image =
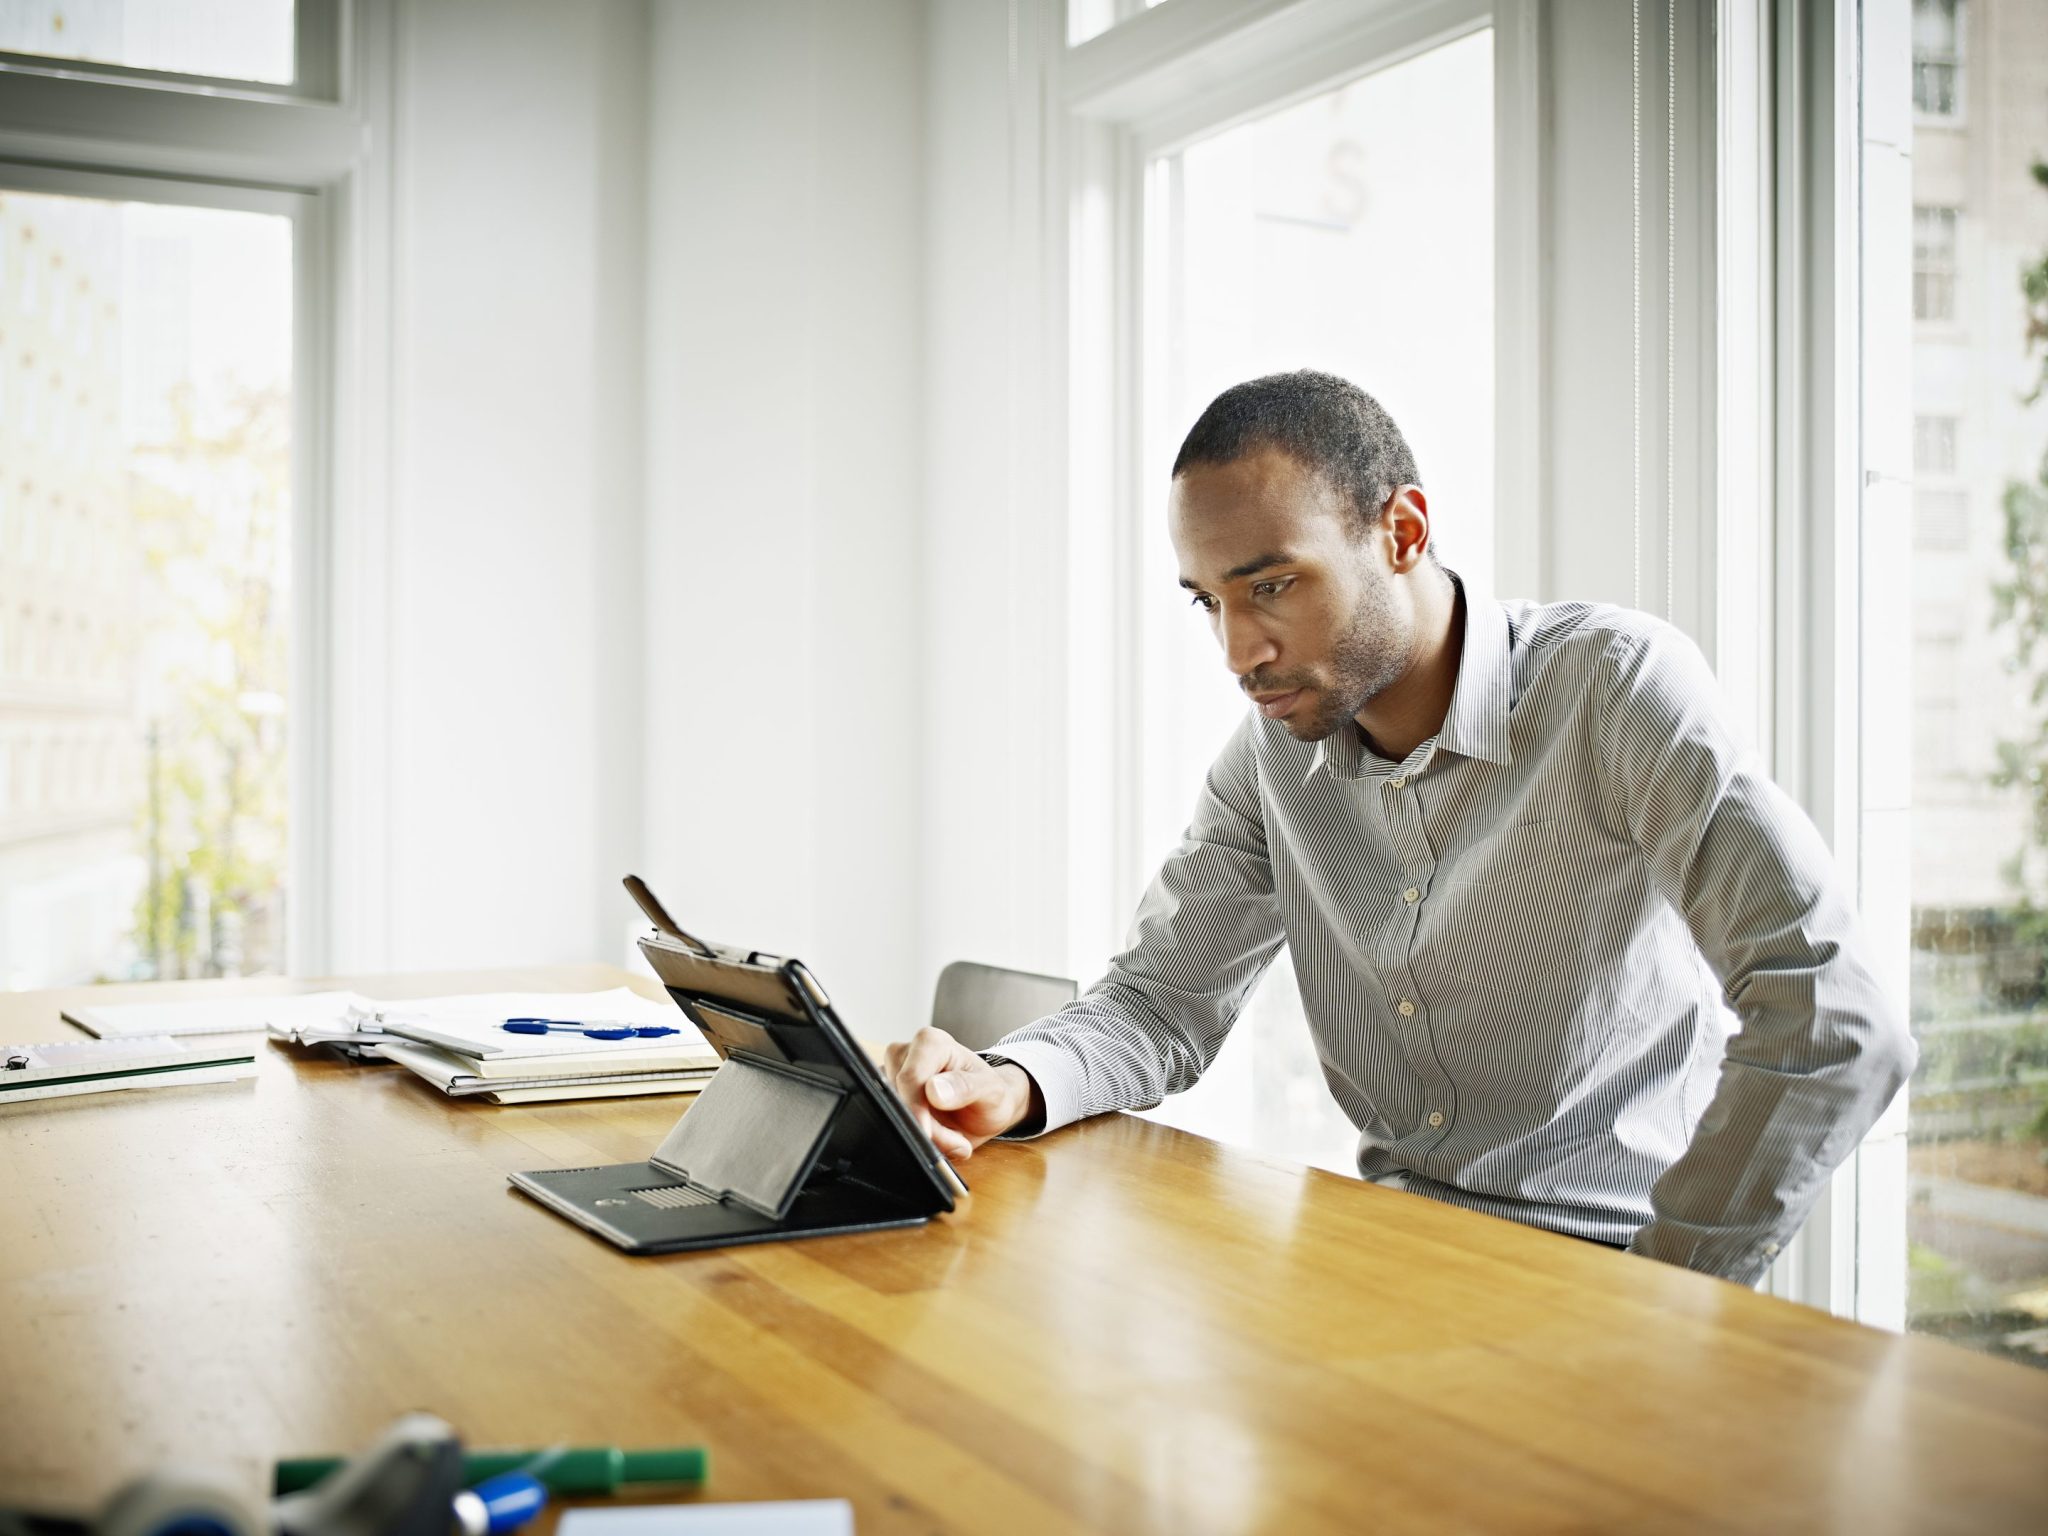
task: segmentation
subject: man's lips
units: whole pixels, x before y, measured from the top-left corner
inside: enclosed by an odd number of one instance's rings
[[[1263,716],[1270,719],[1282,718],[1291,712],[1301,695],[1303,689],[1295,689],[1286,692],[1257,694],[1251,696]]]

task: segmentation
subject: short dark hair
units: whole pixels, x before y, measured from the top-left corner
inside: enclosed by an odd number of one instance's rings
[[[1350,499],[1366,528],[1376,524],[1388,499],[1401,485],[1421,485],[1412,451],[1396,424],[1374,398],[1346,379],[1305,369],[1257,378],[1225,390],[1204,411],[1183,442],[1172,468],[1176,479],[1192,466],[1229,464],[1263,449],[1280,449],[1319,474]]]

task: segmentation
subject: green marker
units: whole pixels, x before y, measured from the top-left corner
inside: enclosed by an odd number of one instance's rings
[[[665,1447],[625,1450],[613,1445],[508,1451],[471,1451],[464,1455],[464,1481],[467,1486],[507,1471],[528,1471],[556,1495],[607,1494],[628,1483],[704,1483],[708,1473],[708,1451],[702,1447]],[[275,1464],[273,1491],[279,1496],[309,1488],[346,1463],[344,1456],[285,1459]]]

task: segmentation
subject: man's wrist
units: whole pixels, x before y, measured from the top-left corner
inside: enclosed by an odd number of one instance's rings
[[[1031,1074],[1018,1064],[1008,1058],[987,1053],[985,1057],[1010,1088],[1005,1104],[1005,1136],[1021,1129],[1029,1133],[1043,1126],[1045,1117],[1043,1095]]]

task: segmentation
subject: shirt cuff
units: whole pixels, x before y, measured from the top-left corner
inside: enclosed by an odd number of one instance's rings
[[[1082,1071],[1070,1052],[1045,1040],[1000,1041],[982,1055],[999,1057],[1023,1069],[1036,1085],[1045,1107],[1044,1122],[1034,1129],[1012,1131],[1000,1139],[1031,1139],[1079,1119]]]
[[[1734,1234],[1726,1233],[1704,1234],[1669,1221],[1653,1221],[1640,1229],[1627,1248],[1627,1252],[1683,1268],[1687,1268],[1755,1288],[1784,1247],[1774,1232]]]

